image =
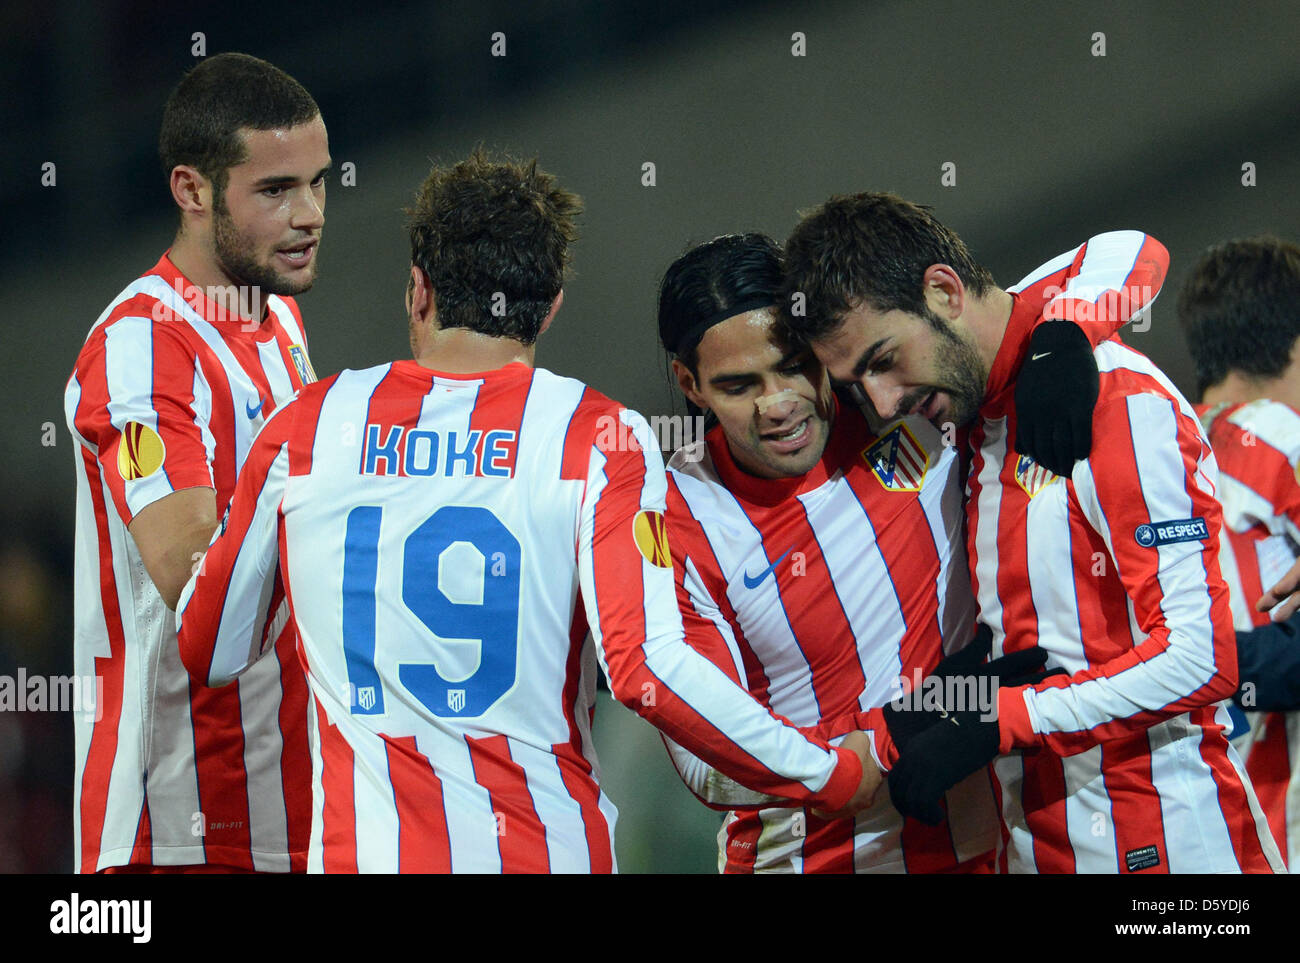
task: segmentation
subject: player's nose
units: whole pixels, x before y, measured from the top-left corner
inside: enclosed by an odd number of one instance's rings
[[[904,395],[904,391],[901,385],[891,383],[884,379],[876,377],[863,377],[860,383],[863,392],[871,403],[878,417],[887,421],[895,415]]]
[[[766,386],[768,392],[756,400],[756,410],[760,421],[773,425],[783,424],[795,412],[800,402],[799,396],[792,390],[778,384]]]
[[[294,200],[291,216],[291,226],[300,230],[309,230],[318,229],[324,225],[323,198],[318,199],[312,191],[307,190],[298,192]]]

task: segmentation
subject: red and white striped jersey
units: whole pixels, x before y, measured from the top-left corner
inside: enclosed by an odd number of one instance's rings
[[[1222,572],[1228,585],[1234,628],[1240,631],[1269,623],[1269,614],[1255,611],[1254,602],[1292,566],[1300,550],[1300,413],[1282,403],[1261,399],[1247,404],[1198,408],[1220,469],[1218,495],[1224,514],[1219,547]],[[1300,853],[1300,712],[1250,712],[1250,730],[1235,741],[1276,841],[1292,867]]]
[[[776,714],[828,736],[841,736],[851,729],[868,727],[881,768],[889,769],[895,757],[878,709],[935,668],[945,639],[958,648],[972,636],[974,609],[964,551],[960,459],[932,425],[916,417],[892,423],[875,436],[859,410],[840,405],[824,455],[811,471],[800,477],[764,480],[736,466],[720,426],[670,459],[668,526],[687,639]],[[997,814],[986,769],[970,777],[948,793],[948,821],[935,828],[901,817],[882,789],[873,805],[853,819],[823,820],[805,809],[772,808],[772,800],[739,789],[671,743],[669,749],[684,780],[705,804],[732,811],[719,834],[719,869],[728,872],[944,872],[997,848]]]
[[[1013,451],[1016,425],[1014,381],[1045,300],[1079,275],[1081,289],[1125,290],[1130,267],[1147,256],[1151,239],[1132,232],[1129,253],[1093,258],[1096,243],[1048,263],[1013,288],[1015,302],[971,438],[974,455],[968,486],[968,544],[981,620],[994,631],[994,655],[1041,644],[1069,674],[1035,686],[999,690],[999,720],[1004,754],[995,763],[1004,827],[1003,867],[1016,872],[1220,872],[1281,870],[1281,861],[1239,760],[1224,736],[1227,712],[1221,703],[1236,690],[1236,659],[1227,592],[1218,568],[1215,460],[1191,406],[1145,357],[1112,339],[1096,348],[1101,390],[1093,421],[1094,452],[1064,480]]]
[[[772,715],[684,642],[663,515],[666,484],[661,457],[644,420],[577,381],[518,364],[478,374],[444,374],[403,360],[311,385],[265,427],[243,472],[225,527],[181,597],[181,657],[194,675],[218,685],[245,670],[259,656],[277,572],[286,587],[313,698],[314,810],[308,871],[612,871],[615,808],[601,790],[590,732],[598,661],[616,697],[744,785],[820,805],[843,806],[862,778],[858,757],[806,737]]]
[[[165,255],[149,272],[129,285],[106,309],[88,335],[67,385],[64,411],[76,444],[77,492],[74,656],[77,675],[102,679],[101,717],[76,716],[75,863],[82,873],[127,864],[177,865],[206,863],[262,871],[304,869],[310,813],[305,681],[293,659],[293,636],[282,637],[272,658],[229,690],[209,690],[192,683],[178,657],[175,620],[146,571],[127,526],[139,511],[172,492],[191,487],[214,488],[218,515],[225,509],[258,428],[312,375],[299,311],[292,299],[271,296],[261,325],[234,319],[192,287]]]

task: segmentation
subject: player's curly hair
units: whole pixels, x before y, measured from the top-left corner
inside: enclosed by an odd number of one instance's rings
[[[1198,260],[1178,295],[1177,315],[1196,367],[1199,394],[1220,383],[1234,370],[1251,378],[1267,379],[1281,376],[1288,366],[1300,328],[1300,246],[1270,235],[1229,241],[1209,248]]]
[[[812,211],[804,212],[785,247],[786,275],[780,294],[780,332],[791,344],[806,344],[835,332],[846,313],[863,302],[876,311],[902,310],[934,321],[926,306],[921,278],[929,266],[942,263],[952,267],[968,290],[978,298],[995,285],[991,273],[975,261],[959,236],[934,218],[932,210],[889,193],[865,193],[834,196]]]
[[[238,131],[242,128],[265,130],[293,127],[311,121],[321,112],[311,96],[299,82],[269,62],[241,53],[228,52],[209,57],[190,70],[174,89],[165,105],[159,139],[159,155],[166,176],[178,165],[194,166],[213,186],[213,203],[218,212],[224,211],[224,197],[229,168],[247,160],[247,148]]]
[[[536,157],[522,162],[509,159],[494,160],[481,147],[452,167],[434,167],[419,189],[414,206],[408,209],[412,263],[424,272],[432,286],[440,328],[464,327],[490,336],[511,338],[528,345],[535,342],[550,306],[562,288],[570,260],[569,247],[578,237],[574,219],[583,211],[580,197],[558,185],[555,177],[539,168]]]

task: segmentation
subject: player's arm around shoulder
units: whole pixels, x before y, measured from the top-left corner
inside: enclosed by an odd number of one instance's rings
[[[866,805],[876,786],[868,783],[863,754],[808,738],[764,708],[729,675],[686,642],[678,602],[665,516],[667,483],[661,453],[645,420],[636,412],[621,408],[616,415],[626,432],[605,432],[594,440],[579,536],[579,573],[591,628],[614,696],[690,752],[747,788],[837,810],[847,805]]]
[[[182,660],[191,676],[205,685],[222,685],[234,679],[267,651],[270,604],[279,567],[280,506],[287,485],[290,437],[298,404],[292,401],[276,411],[260,431],[243,466],[226,515],[181,591],[177,613],[178,636]]]
[[[1077,325],[1095,347],[1143,317],[1159,294],[1167,276],[1170,259],[1167,248],[1151,235],[1135,230],[1118,230],[1095,235],[1077,250],[1063,287],[1059,287],[1045,306],[1039,327],[1053,320],[1068,320]]]

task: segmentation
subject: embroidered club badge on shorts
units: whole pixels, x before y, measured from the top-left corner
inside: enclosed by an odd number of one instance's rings
[[[1015,480],[1031,499],[1050,484],[1056,481],[1059,477],[1035,462],[1027,456],[1019,455],[1015,470]]]
[[[126,482],[150,476],[160,468],[165,457],[165,446],[159,434],[148,426],[138,422],[129,422],[124,426],[119,444],[117,461],[119,474]]]
[[[288,351],[303,385],[311,383],[317,380],[314,372],[303,348],[297,344],[289,345]]]
[[[633,534],[636,545],[641,554],[653,565],[663,568],[671,568],[671,563],[665,519],[662,513],[655,511],[639,511],[633,521]]]
[[[920,491],[928,468],[928,455],[913,433],[904,422],[900,422],[882,434],[876,442],[862,452],[862,456],[884,488],[891,491]]]

